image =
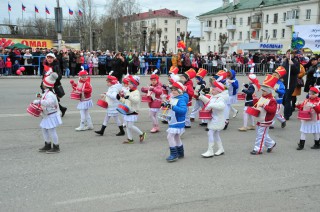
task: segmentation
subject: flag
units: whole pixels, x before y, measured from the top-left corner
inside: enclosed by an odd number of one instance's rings
[[[48,14],[50,14],[50,12],[46,6],[45,8],[45,12]]]
[[[26,7],[22,4],[22,11],[25,11]]]
[[[82,16],[83,14],[81,10],[79,8],[78,14],[79,12],[79,16]]]
[[[8,11],[11,11],[11,6],[8,2]]]
[[[35,5],[35,12],[38,13],[39,13],[39,11],[37,7]]]
[[[73,9],[72,11],[69,7],[69,15],[73,15]]]

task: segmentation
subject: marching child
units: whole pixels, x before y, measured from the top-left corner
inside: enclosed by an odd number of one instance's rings
[[[233,113],[233,118],[235,118],[237,116],[238,112],[239,111],[232,107],[233,104],[237,103],[237,96],[239,85],[238,81],[236,78],[236,73],[235,71],[231,69],[232,70],[227,71],[228,75],[226,76],[228,76],[226,81],[226,85],[228,89],[229,99],[228,103],[227,104],[228,115],[227,120],[229,120],[229,115],[231,109]]]
[[[191,112],[190,117],[191,122],[194,122],[196,114],[203,106],[203,103],[200,99],[199,101],[200,92],[206,87],[206,83],[204,80],[205,75],[206,77],[207,71],[207,70],[200,68],[196,76],[196,82],[197,84],[194,90],[194,94],[193,97],[195,99],[195,103]],[[206,120],[201,120],[200,126],[206,126],[207,124]]]
[[[282,102],[283,102],[283,98],[285,94],[285,87],[282,80],[284,75],[286,75],[286,71],[284,67],[280,66],[279,66],[272,75],[278,79],[278,80],[274,88],[275,93],[277,94],[276,99],[277,105],[277,109],[275,117],[281,124],[281,126],[283,129],[286,125],[286,119],[282,116],[281,111],[283,107]],[[275,119],[270,127],[270,129],[274,129]]]
[[[134,125],[134,123],[138,121],[138,112],[140,108],[140,104],[141,98],[139,90],[137,88],[139,84],[139,77],[137,76],[131,76],[131,74],[128,78],[130,91],[129,89],[129,91],[126,95],[120,99],[120,103],[121,102],[129,108],[129,109],[124,116],[124,120],[126,123],[127,135],[128,139],[122,143],[125,144],[133,144],[134,142],[132,132],[134,131],[139,134],[140,142],[140,143],[143,142],[146,136],[146,133],[141,131],[139,128]]]
[[[141,90],[143,93],[147,93],[147,96],[151,96],[152,98],[151,102],[148,103],[150,110],[149,115],[151,119],[153,124],[153,128],[149,131],[152,133],[160,132],[159,131],[159,127],[158,116],[159,108],[160,110],[162,99],[161,101],[161,96],[163,92],[163,90],[161,82],[159,81],[159,77],[156,73],[159,71],[157,70],[155,70],[150,77],[150,79],[151,83],[149,87],[142,87]]]
[[[56,95],[53,91],[54,83],[58,77],[58,73],[53,73],[43,79],[42,86],[44,90],[44,94],[37,94],[37,96],[41,100],[34,100],[33,103],[41,106],[42,110],[42,119],[40,125],[42,129],[43,136],[45,143],[44,147],[40,148],[38,152],[55,153],[59,153],[60,151],[58,137],[56,130],[56,127],[62,124],[62,121],[59,113],[58,112],[59,108],[58,101]],[[50,136],[53,143],[51,147]]]
[[[263,146],[267,146],[267,152],[270,153],[276,145],[275,141],[271,139],[268,133],[277,109],[277,104],[272,94],[273,89],[278,79],[271,75],[267,75],[267,77],[264,81],[263,85],[261,85],[262,95],[262,97],[258,100],[257,107],[257,108],[260,112],[260,113],[257,124],[255,145],[253,151],[249,152],[253,155],[255,155],[262,154],[263,150]]]
[[[318,96],[320,92],[318,87],[311,87],[309,91],[309,97],[301,103],[297,102],[296,106],[299,110],[300,111],[310,111],[311,115],[311,119],[307,120],[302,120],[301,118],[301,125],[300,130],[301,134],[300,139],[297,150],[301,150],[304,148],[306,136],[307,133],[312,133],[314,136],[314,146],[310,148],[313,149],[320,149],[320,145],[319,141],[320,135],[320,99]]]
[[[96,131],[94,132],[102,136],[103,135],[108,123],[109,119],[113,118],[119,128],[120,132],[115,135],[117,136],[121,136],[125,135],[124,129],[122,124],[119,118],[117,108],[119,104],[119,101],[120,97],[119,92],[121,91],[122,87],[118,80],[115,76],[112,76],[112,70],[107,77],[107,85],[108,89],[106,93],[102,94],[102,98],[108,103],[108,106],[106,110],[106,115],[105,117],[102,125],[100,131]]]
[[[81,119],[79,127],[75,128],[76,131],[81,131],[90,130],[94,129],[90,114],[89,113],[89,109],[93,107],[93,105],[91,97],[92,91],[92,87],[90,83],[90,78],[88,77],[88,73],[82,67],[82,71],[79,72],[79,79],[78,83],[76,83],[72,80],[70,80],[73,89],[77,92],[81,93],[81,98],[79,103],[78,104],[77,109],[80,110]]]
[[[167,136],[170,151],[170,155],[165,159],[169,162],[173,162],[177,160],[184,157],[184,149],[183,144],[181,140],[181,136],[185,130],[185,122],[187,110],[187,103],[183,95],[185,88],[182,83],[178,82],[173,82],[171,89],[171,97],[169,103],[164,103],[163,106],[170,109],[169,114],[169,122],[168,120],[169,127],[167,130],[168,135]]]
[[[122,97],[126,96],[130,89],[129,86],[129,82],[128,77],[129,75],[127,74],[122,80],[122,87],[120,93],[119,92],[120,97]],[[123,122],[122,120],[122,123],[124,124],[122,124],[125,129],[126,125],[126,122],[124,120],[124,114],[121,114]]]
[[[214,155],[218,156],[224,154],[224,150],[221,139],[219,134],[221,130],[223,130],[225,126],[225,114],[224,110],[226,106],[226,99],[228,98],[227,93],[223,92],[225,90],[225,86],[220,82],[213,80],[211,84],[212,86],[210,93],[211,93],[211,97],[209,98],[204,95],[200,95],[199,99],[203,101],[205,105],[205,110],[212,110],[212,119],[209,120],[207,128],[209,129],[208,134],[208,150],[201,155],[205,158],[213,157]],[[214,143],[216,143],[218,147],[218,151],[214,153]]]
[[[260,84],[258,80],[256,75],[253,73],[254,69],[252,69],[251,68],[250,73],[248,76],[249,80],[250,80],[248,84],[244,84],[244,89],[243,87],[242,91],[245,95],[245,104],[243,116],[243,127],[238,128],[238,130],[244,132],[248,130],[255,130],[255,124],[254,117],[251,115],[245,112],[246,111],[248,107],[253,107],[254,105],[253,97],[255,93],[255,92],[260,90]],[[251,125],[248,126],[248,117],[251,124]]]

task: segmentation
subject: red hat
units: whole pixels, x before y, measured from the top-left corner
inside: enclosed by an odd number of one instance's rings
[[[285,68],[282,66],[280,66],[274,71],[279,74],[280,78],[284,77],[287,73]]]
[[[139,80],[141,79],[137,76],[133,76],[131,74],[128,78],[129,82],[130,82],[136,86],[140,85],[139,84]]]
[[[208,71],[202,68],[201,68],[197,71],[199,72],[195,75],[201,77],[202,79],[206,76],[207,72]]]
[[[251,82],[258,88],[259,91],[261,87],[258,78],[257,80],[257,76],[254,74],[249,74],[248,77]]]
[[[129,82],[128,78],[123,78],[122,82],[125,84],[128,84]]]
[[[108,75],[107,78],[106,82],[107,81],[108,81],[113,85],[118,83],[118,79],[114,76]]]
[[[172,85],[174,82],[178,82],[180,78],[178,75],[171,74],[170,77],[169,81]]]
[[[54,72],[50,74],[50,75],[43,78],[43,84],[47,87],[53,88],[57,78],[58,78],[58,74]]]
[[[159,81],[159,76],[157,74],[158,70],[157,69],[151,74],[150,79],[150,80],[155,79],[158,81]]]
[[[213,88],[219,91],[219,92],[223,92],[225,89],[224,85],[222,83],[215,80],[214,82],[213,80]]]
[[[78,75],[81,77],[82,76],[87,76],[88,74],[88,72],[84,70],[83,70],[81,71],[80,71]]]
[[[223,70],[219,70],[221,71],[218,71],[216,75],[220,77],[216,80],[218,81],[225,80],[227,77],[228,73]]]
[[[169,72],[170,73],[172,73],[176,75],[177,73],[178,75],[179,69],[180,68],[173,66],[171,66]]]
[[[173,87],[177,88],[179,93],[182,93],[186,90],[184,85],[180,82],[175,82],[172,84],[172,88]]]
[[[311,87],[309,90],[314,92],[318,94],[319,93],[320,93],[319,89],[316,87]]]
[[[197,74],[195,70],[191,68],[183,74],[184,77],[190,79],[190,80],[194,78],[196,75]],[[185,76],[186,74],[187,76],[188,77]]]
[[[269,93],[271,93],[278,80],[279,79],[273,76],[274,75],[267,74],[267,75],[262,85],[261,86],[262,88],[261,89],[268,92]]]

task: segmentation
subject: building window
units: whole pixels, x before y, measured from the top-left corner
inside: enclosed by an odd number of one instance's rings
[[[167,40],[167,35],[165,35],[164,38],[164,40]]]
[[[226,19],[225,24],[227,28],[228,23],[228,19]]]
[[[168,20],[164,20],[164,24],[167,25],[168,24]]]
[[[180,24],[180,20],[177,20],[177,24]]]
[[[273,31],[273,38],[276,38],[277,36],[277,30],[275,28]]]
[[[220,20],[220,28],[224,27],[223,26],[223,20]]]
[[[250,40],[250,31],[247,31],[247,39]]]
[[[243,24],[243,18],[240,18],[240,26],[244,25]]]
[[[286,37],[285,36],[285,29],[282,29],[282,38]]]
[[[214,40],[216,40],[216,33],[214,33]]]
[[[180,28],[177,28],[177,32],[180,32]]]
[[[260,35],[260,30],[257,30],[256,33],[257,38],[259,39]]]
[[[164,28],[164,32],[168,32],[168,28]]]
[[[306,19],[309,20],[310,20],[311,16],[311,9],[307,9],[306,12]]]
[[[217,28],[217,21],[215,21],[215,26],[213,27]]]
[[[236,25],[236,18],[232,18],[232,24],[235,25]]]
[[[274,16],[274,23],[273,21],[274,24],[278,23],[278,13],[275,13]]]
[[[248,17],[248,25],[251,25],[251,17]]]
[[[268,39],[268,30],[265,30],[265,39]]]
[[[239,40],[242,40],[242,31],[240,31],[239,34]]]
[[[212,21],[207,21],[207,27],[211,27],[212,23]]]
[[[208,33],[208,39],[210,42],[211,38],[211,33]]]
[[[266,23],[270,22],[269,21],[269,15],[266,15]]]
[[[288,11],[287,14],[287,19],[299,19],[299,10],[291,10],[293,11]]]
[[[234,40],[234,34],[236,33],[232,32],[231,33],[231,40]]]
[[[287,13],[283,13],[283,21],[286,21],[287,17]]]

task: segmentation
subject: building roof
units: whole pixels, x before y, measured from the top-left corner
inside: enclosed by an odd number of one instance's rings
[[[155,18],[161,17],[159,18],[175,18],[186,19],[188,18],[178,13],[178,11],[172,10],[170,10],[166,8],[163,9],[155,10],[150,10],[147,12],[146,12],[135,14],[132,15],[134,19],[137,20],[143,20]]]
[[[238,4],[237,5],[233,5],[233,2],[230,2],[228,6],[224,7],[223,6],[213,10],[200,15],[197,17],[204,17],[210,15],[214,15],[224,13],[236,12],[238,11],[250,9],[255,9],[260,7],[261,6],[266,7],[275,6],[279,5],[278,6],[285,4],[293,3],[298,2],[307,1],[309,0],[240,0]]]

